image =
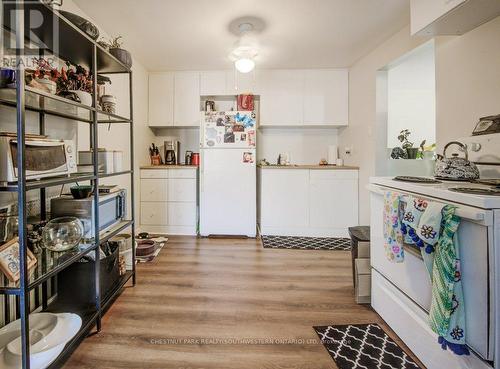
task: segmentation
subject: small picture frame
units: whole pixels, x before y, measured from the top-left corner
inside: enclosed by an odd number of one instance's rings
[[[17,282],[20,278],[20,257],[19,240],[17,237],[0,246],[0,271],[6,276],[9,281],[13,282]],[[33,253],[28,249],[26,249],[27,253],[27,268],[29,272],[36,264],[37,260]]]

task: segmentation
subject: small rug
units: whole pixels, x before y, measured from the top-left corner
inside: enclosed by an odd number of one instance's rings
[[[381,369],[422,369],[410,356],[406,354],[400,346],[389,337],[379,325],[375,324],[367,324],[363,325],[343,325],[314,327],[315,330],[322,342],[339,369],[370,369],[374,368]]]
[[[308,237],[286,236],[276,236],[262,235],[261,237],[262,243],[264,248],[285,249],[319,250],[340,250],[344,251],[351,250],[351,240],[348,238],[320,237]]]

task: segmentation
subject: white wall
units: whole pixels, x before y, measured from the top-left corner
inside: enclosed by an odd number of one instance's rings
[[[139,166],[150,163],[147,148],[153,141],[154,134],[148,126],[148,72],[135,57],[132,65],[133,79],[133,88],[134,152],[134,161],[133,166],[135,173],[134,187],[136,196],[135,203],[136,218],[139,219],[139,190],[140,186],[139,171]],[[130,169],[129,124],[114,124],[108,131],[108,125],[100,125],[99,130],[99,146],[111,150],[124,151],[124,169]],[[128,75],[112,75],[112,85],[106,87],[107,93],[113,94],[117,99],[117,113],[129,117]],[[80,123],[78,131],[78,137],[79,149],[89,149],[89,125]],[[129,176],[122,176],[106,179],[101,182],[105,184],[116,184],[130,191],[130,183]],[[72,0],[64,0],[63,9],[80,15],[92,21]],[[101,36],[108,37],[102,25],[96,24],[99,28]],[[130,195],[129,197],[129,212],[130,210]]]
[[[422,141],[426,140],[427,145],[435,143],[436,120],[435,63],[434,42],[428,42],[388,67],[387,76],[388,110],[387,147],[391,148],[402,145],[397,138],[399,132],[408,128],[411,132],[409,140],[414,143],[414,147],[418,147]]]
[[[322,158],[328,159],[328,145],[337,145],[337,129],[287,128],[265,128],[258,131],[257,142],[257,156],[258,160],[265,158],[271,163],[276,164],[279,153],[289,153],[292,164],[318,164]]]
[[[499,113],[500,89],[500,70],[497,65],[500,57],[500,16],[462,36],[436,38],[436,142],[439,150],[449,140],[470,135],[478,118],[485,115]],[[356,62],[350,69],[349,84],[349,101],[350,126],[339,130],[339,144],[341,148],[348,146],[353,148],[352,155],[344,156],[347,164],[360,165],[360,223],[369,224],[369,199],[368,192],[365,188],[371,175],[375,175],[376,161],[376,150],[380,143],[377,137],[376,92],[376,83],[377,71],[428,40],[424,37],[410,37],[409,27],[405,27],[370,53]]]
[[[477,122],[479,117],[500,114],[500,17],[497,18],[471,31],[460,37],[441,37],[436,40],[436,73],[437,83],[436,88],[437,110],[437,141],[440,151],[447,142],[457,138],[469,136]]]

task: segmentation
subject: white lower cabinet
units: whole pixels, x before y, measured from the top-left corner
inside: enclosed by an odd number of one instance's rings
[[[348,237],[347,227],[358,225],[358,170],[326,169],[259,169],[260,192],[259,196],[260,212],[259,222],[261,234],[268,235],[308,236],[321,237]]]
[[[141,204],[140,208],[141,214],[141,231],[159,233],[186,235],[195,235],[197,227],[197,168],[170,169],[141,169]]]

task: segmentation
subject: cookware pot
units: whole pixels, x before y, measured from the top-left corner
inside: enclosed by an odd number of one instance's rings
[[[457,141],[453,141],[444,146],[443,155],[438,155],[436,162],[435,173],[435,177],[439,179],[460,180],[468,181],[478,179],[480,175],[476,165],[468,160],[467,145]],[[455,145],[459,146],[460,150],[464,152],[464,157],[459,157],[459,154],[455,153],[450,157],[446,157],[446,151],[451,145]]]

